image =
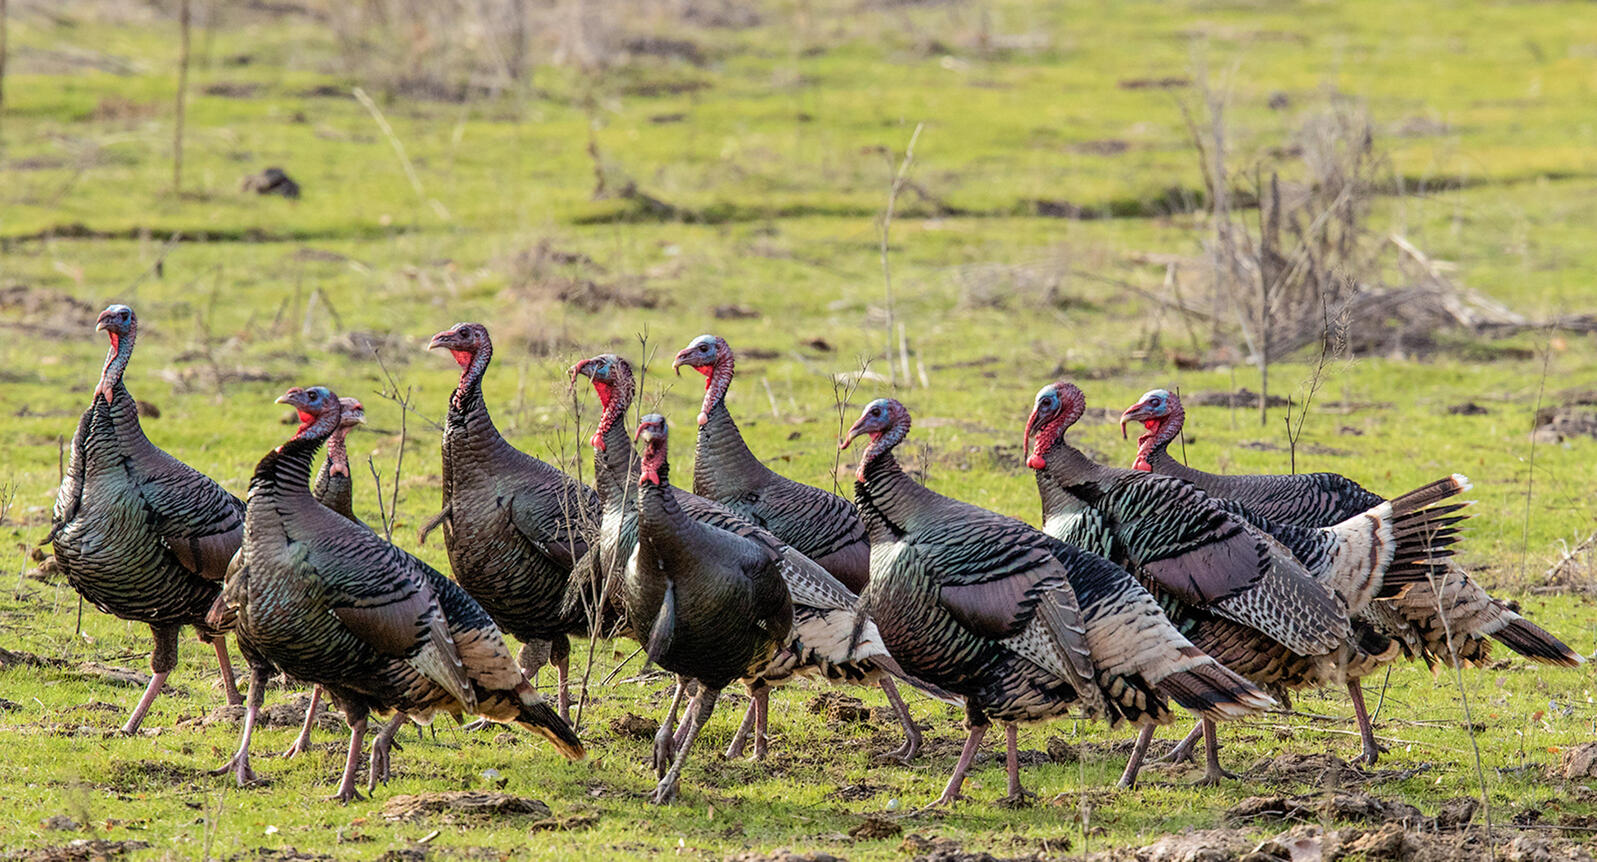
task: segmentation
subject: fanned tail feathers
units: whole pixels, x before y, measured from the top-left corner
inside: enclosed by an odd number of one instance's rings
[[[1569,667],[1578,666],[1584,662],[1584,658],[1554,636],[1520,615],[1504,607],[1508,621],[1503,627],[1490,632],[1491,636],[1510,649],[1525,657],[1539,662]]]

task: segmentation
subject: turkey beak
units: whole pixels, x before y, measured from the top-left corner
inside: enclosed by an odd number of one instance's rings
[[[447,346],[447,340],[452,334],[452,330],[445,330],[434,335],[429,342],[427,349],[432,350]]]
[[[106,316],[102,315],[97,320],[96,331],[104,331],[109,328]]]
[[[1127,424],[1137,418],[1136,413],[1144,406],[1143,402],[1138,402],[1125,410],[1120,418],[1120,425],[1123,440],[1129,439],[1126,429]]]
[[[1039,408],[1035,407],[1028,418],[1023,439],[1023,459],[1026,465],[1034,469],[1041,469],[1046,466],[1046,462],[1040,453],[1032,453],[1032,438],[1037,429],[1036,425],[1039,418]]]
[[[674,358],[672,365],[673,372],[680,377],[680,367],[688,362],[687,353],[688,351],[685,349],[677,354]]]
[[[839,451],[845,450],[849,448],[853,440],[862,434],[861,424],[864,420],[863,416],[862,418],[852,425],[839,443]]]

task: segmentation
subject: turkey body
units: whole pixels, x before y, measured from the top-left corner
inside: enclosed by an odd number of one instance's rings
[[[500,435],[483,400],[481,381],[491,353],[485,330],[480,331],[481,345],[464,371],[460,385],[451,400],[442,435],[442,510],[440,517],[452,572],[462,587],[477,600],[502,629],[525,643],[520,664],[530,674],[551,660],[558,670],[561,713],[568,712],[568,633],[584,632],[580,620],[562,614],[562,606],[574,563],[588,550],[584,532],[598,523],[598,501],[594,492],[542,461],[514,448]]]
[[[637,546],[625,570],[621,598],[632,630],[642,635],[650,660],[679,677],[676,695],[656,739],[655,760],[660,779],[652,799],[659,805],[675,799],[680,775],[694,740],[711,715],[720,691],[735,679],[761,680],[781,654],[793,652],[789,642],[794,623],[793,604],[782,569],[788,562],[769,544],[694,520],[683,512],[669,485],[664,419],[653,414],[642,421],[648,439],[638,499]],[[678,741],[672,729],[676,710],[689,680],[698,684],[683,737]]]
[[[50,537],[58,563],[75,590],[97,608],[116,617],[149,625],[154,638],[151,683],[121,730],[135,733],[176,662],[180,627],[191,624],[216,650],[229,703],[240,703],[223,638],[204,621],[243,535],[243,504],[212,480],[155,446],[143,433],[135,402],[121,380],[137,335],[137,322],[130,308],[113,305],[100,315],[99,328],[108,331],[112,344],[99,385],[74,434],[70,457],[53,509]]]
[[[343,711],[352,728],[351,750],[339,796],[354,799],[353,777],[368,713],[399,713],[374,746],[371,781],[386,776],[387,745],[406,718],[426,723],[438,712],[479,714],[492,720],[517,723],[547,737],[568,757],[581,757],[582,748],[567,724],[531,692],[513,661],[493,620],[459,585],[366,529],[317,502],[309,490],[310,463],[323,437],[300,435],[264,457],[252,477],[241,563],[243,576],[235,593],[238,635],[259,681],[264,682],[263,668],[274,665],[290,676],[321,685]],[[242,781],[248,773],[247,750],[252,722],[248,722],[236,763]],[[252,684],[251,713],[258,704],[258,686]]]

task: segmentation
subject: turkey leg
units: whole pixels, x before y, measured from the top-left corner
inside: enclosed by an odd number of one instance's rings
[[[1217,736],[1217,725],[1215,721],[1205,718],[1202,722],[1202,731],[1204,736],[1206,753],[1206,766],[1205,775],[1197,782],[1197,786],[1213,786],[1218,784],[1224,779],[1238,780],[1239,776],[1223,769],[1220,765],[1218,755],[1219,748]]]
[[[263,700],[267,676],[266,669],[251,667],[251,673],[246,715],[239,748],[233,757],[223,765],[209,772],[213,775],[222,775],[233,771],[240,787],[247,787],[260,781],[251,768],[249,760],[249,750],[252,736]]]
[[[235,675],[226,644],[225,636],[218,635],[210,641],[216,651],[221,678],[228,705],[235,706],[240,705],[244,702],[237,690]]]
[[[1018,726],[1011,721],[1005,724],[1007,756],[1006,761],[1008,784],[1008,794],[1000,803],[1011,806],[1018,806],[1026,804],[1027,800],[1036,796],[1024,789],[1020,783],[1019,774],[1018,743]]]
[[[308,752],[310,748],[310,737],[312,728],[316,721],[322,690],[321,685],[315,685],[312,690],[311,699],[299,734],[291,746],[280,755],[286,759],[292,758],[298,754]]]
[[[1135,786],[1137,777],[1155,732],[1155,724],[1149,723],[1142,727],[1125,769],[1117,784],[1120,789],[1130,789]]]
[[[120,733],[131,736],[137,732],[144,718],[177,661],[179,628],[151,625],[154,642],[151,658],[152,677],[144,693]]]
[[[395,740],[397,734],[410,719],[405,713],[400,712],[380,731],[374,742],[371,753],[367,789],[369,795],[374,793],[376,784],[380,781],[386,785],[390,774],[391,757],[390,749],[401,748]]]
[[[673,731],[677,713],[683,698],[685,682],[680,676],[665,720],[661,722],[655,737],[653,753],[653,762],[658,778],[664,777],[677,750],[677,741]]]
[[[880,680],[879,684],[890,705],[894,710],[905,733],[905,742],[901,747],[887,754],[888,758],[896,759],[905,764],[912,762],[918,753],[922,742],[921,732],[906,704],[900,695],[895,684],[891,678],[884,676]]]
[[[337,793],[330,799],[335,799],[345,804],[362,798],[355,785],[355,776],[360,764],[362,745],[369,721],[363,709],[358,716],[346,714],[351,730],[350,744],[345,767]]]
[[[569,661],[570,647],[568,637],[559,634],[552,645],[550,662],[554,665],[557,676],[557,706],[560,717],[570,725]]]
[[[651,798],[653,804],[667,804],[677,799],[680,774],[691,750],[692,745],[713,712],[715,703],[719,696],[720,690],[706,687],[701,684],[700,690],[694,701],[694,708],[689,719],[688,732],[667,773],[662,777]]]
[[[960,789],[971,764],[977,752],[981,740],[987,729],[988,724],[980,724],[971,727],[959,760],[941,796],[926,808],[930,809],[949,804],[961,797]]]
[[[1376,740],[1372,724],[1364,699],[1360,682],[1351,679],[1347,683],[1348,693],[1352,702],[1364,750],[1359,760],[1366,765],[1375,765],[1382,750]]]
[[[725,758],[729,760],[738,758],[742,756],[747,737],[752,731],[756,721],[757,711],[754,693],[751,690],[749,704],[739,727],[735,733],[725,753]]]

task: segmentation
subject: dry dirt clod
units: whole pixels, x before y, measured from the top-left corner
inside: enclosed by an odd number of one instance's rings
[[[610,731],[617,736],[648,740],[653,738],[659,728],[659,724],[657,720],[640,716],[634,713],[628,712],[624,716],[614,719],[610,723]]]
[[[833,691],[826,691],[817,695],[808,705],[808,710],[813,714],[824,714],[829,723],[864,722],[869,720],[871,714],[861,699]]]
[[[902,828],[898,823],[888,819],[874,816],[868,816],[860,823],[848,831],[849,836],[861,840],[870,840],[888,838],[901,834]]]
[[[386,820],[411,820],[430,815],[443,815],[447,818],[526,815],[547,819],[552,813],[548,805],[538,800],[501,793],[477,791],[451,791],[398,796],[386,802],[381,813]]]

